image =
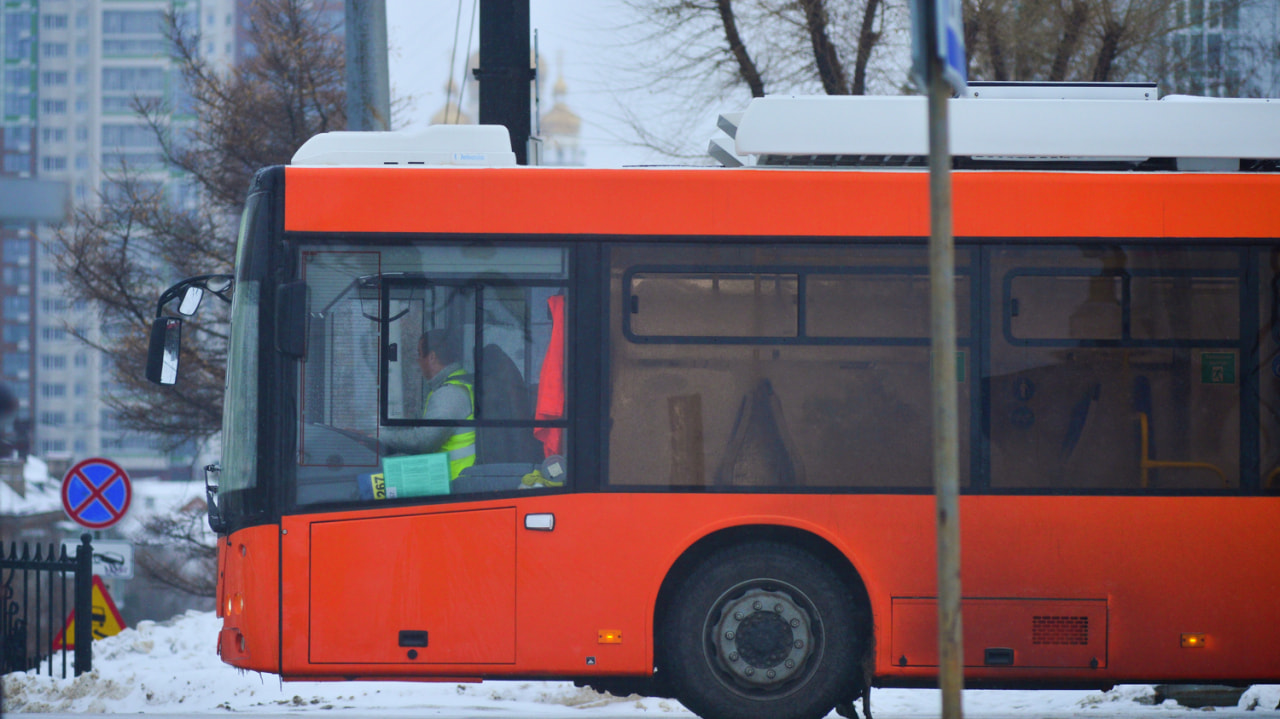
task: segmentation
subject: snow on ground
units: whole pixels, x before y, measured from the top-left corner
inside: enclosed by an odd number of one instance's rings
[[[581,716],[585,718],[649,716],[692,717],[690,713],[674,700],[611,697],[564,682],[486,682],[478,684],[395,682],[281,682],[276,676],[240,671],[220,662],[214,647],[220,622],[212,613],[192,612],[161,622],[144,621],[114,637],[94,642],[94,671],[78,678],[61,679],[29,673],[16,673],[3,677],[4,707],[8,712],[222,714],[230,712],[343,714],[376,712],[381,715],[452,715],[475,712],[490,716]],[[1124,716],[1175,719],[1193,712],[1170,702],[1152,706],[1152,687],[1126,686],[1109,691],[966,691],[964,705],[968,716]],[[872,694],[872,709],[877,718],[938,716],[940,701],[937,690],[875,690]],[[1234,708],[1216,711],[1242,717],[1275,716],[1280,689],[1279,685],[1252,687]]]

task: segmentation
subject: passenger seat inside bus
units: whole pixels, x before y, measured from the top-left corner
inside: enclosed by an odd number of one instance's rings
[[[803,486],[805,482],[804,464],[788,428],[779,399],[769,378],[762,378],[756,384],[753,390],[741,400],[728,445],[714,474],[715,485],[756,485]]]
[[[1155,445],[1151,423],[1154,415],[1152,405],[1152,390],[1150,381],[1146,376],[1140,375],[1134,378],[1133,387],[1133,399],[1135,415],[1139,424],[1139,452],[1140,484],[1143,489],[1151,489],[1151,470],[1163,468],[1207,471],[1216,474],[1223,488],[1230,488],[1231,483],[1224,471],[1212,463],[1197,461],[1171,461],[1154,459]]]
[[[477,464],[465,469],[453,483],[453,493],[501,491],[520,488],[522,478],[536,467],[541,458],[541,447],[527,427],[479,426],[477,430]],[[533,418],[533,409],[531,399],[517,366],[497,344],[488,344],[482,349],[476,383],[478,402],[477,418],[504,420]]]
[[[497,344],[488,344],[483,348],[481,362],[482,373],[479,378],[480,396],[479,416],[483,419],[532,419],[533,407],[528,391],[516,365]],[[526,427],[481,427],[477,429],[478,461],[485,463],[535,462],[541,460],[541,446]]]

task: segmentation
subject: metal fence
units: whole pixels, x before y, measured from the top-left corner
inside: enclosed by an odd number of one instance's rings
[[[77,676],[91,669],[92,633],[92,552],[90,535],[85,533],[73,557],[62,547],[36,545],[33,552],[31,546],[25,543],[20,548],[11,542],[7,555],[0,545],[0,629],[3,639],[2,673],[35,669],[53,676],[60,662],[62,678],[67,676],[67,645],[74,645],[72,668]],[[60,650],[54,648],[55,638],[63,629],[71,610],[75,612],[74,637],[63,637]]]

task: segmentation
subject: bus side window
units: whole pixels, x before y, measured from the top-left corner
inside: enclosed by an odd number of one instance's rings
[[[543,448],[535,438],[534,390],[550,337],[552,322],[545,312],[548,297],[565,293],[569,281],[566,247],[474,246],[422,242],[390,245],[326,245],[301,252],[301,271],[309,289],[307,355],[298,365],[299,426],[295,500],[300,504],[366,501],[409,498],[520,489],[526,476],[544,462]],[[439,483],[439,454],[447,458],[447,478]],[[562,461],[557,465],[560,482],[537,487],[563,486],[567,469]],[[562,408],[554,423],[568,423]],[[385,481],[385,494],[378,493],[378,479]],[[438,404],[427,412],[435,391]]]
[[[720,486],[766,490],[804,487],[923,488],[931,485],[929,453],[919,451],[919,438],[930,430],[927,253],[923,247],[858,246],[854,247],[663,245],[659,247],[619,247],[611,249],[614,305],[611,320],[609,483],[615,485]],[[961,252],[956,304],[967,311],[971,291],[967,252]],[[957,358],[962,406],[968,406],[970,386],[965,360]],[[962,441],[962,483],[968,482],[968,441]],[[969,334],[969,312],[957,317],[960,336]],[[961,413],[961,438],[968,439],[968,413]]]
[[[380,288],[361,279],[377,275],[380,256],[378,252],[336,252],[319,250],[303,252],[301,273],[308,286],[306,358],[298,364],[299,420],[296,477],[296,501],[300,504],[355,500],[358,494],[352,477],[377,471],[378,456],[376,451],[379,324],[367,317],[379,307]]]
[[[1199,251],[1181,248],[1109,248],[1005,248],[992,251],[992,306],[1002,308],[1002,318],[991,334],[991,375],[988,380],[991,430],[991,485],[996,488],[1107,489],[1166,491],[1239,487],[1239,389],[1234,364],[1243,353],[1238,323],[1241,272],[1238,253]],[[1209,372],[1217,362],[1224,368],[1216,377]]]

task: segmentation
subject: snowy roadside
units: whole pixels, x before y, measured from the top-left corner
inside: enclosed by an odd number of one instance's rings
[[[215,654],[215,640],[221,622],[211,613],[189,612],[164,622],[143,621],[137,627],[94,644],[94,671],[79,678],[62,680],[30,673],[16,673],[3,677],[4,707],[7,712],[222,714],[231,712],[272,713],[371,711],[387,714],[415,711],[477,712],[487,714],[544,716],[553,710],[586,717],[693,716],[674,700],[611,697],[564,682],[486,682],[479,684],[394,682],[283,683],[273,676],[243,672],[222,663]],[[1073,691],[967,691],[964,708],[970,716],[1115,716],[1164,716],[1193,712],[1170,702],[1151,706],[1152,688],[1126,685],[1107,692]],[[873,711],[877,718],[937,716],[940,704],[937,690],[873,690]],[[1243,695],[1238,706],[1217,712],[1250,717],[1274,715],[1280,696],[1280,685],[1253,687]]]

